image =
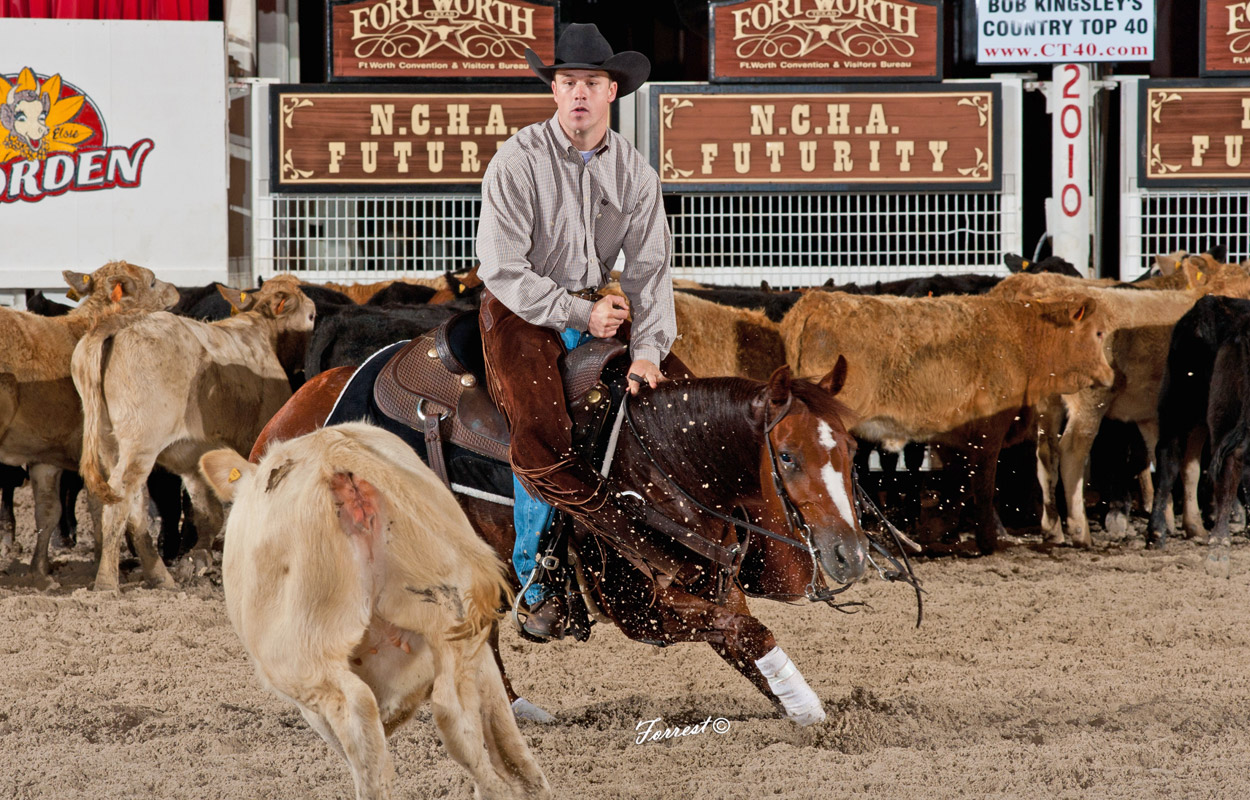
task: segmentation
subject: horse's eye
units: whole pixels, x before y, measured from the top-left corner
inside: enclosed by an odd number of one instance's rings
[[[791,453],[784,451],[779,454],[779,458],[782,463],[788,467],[795,467],[795,461]]]

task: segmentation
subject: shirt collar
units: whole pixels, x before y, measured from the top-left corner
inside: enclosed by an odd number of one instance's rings
[[[581,152],[570,140],[559,123],[558,112],[549,119],[547,128],[556,149],[564,154],[566,158],[575,159],[580,163],[582,162]],[[602,144],[595,150],[596,154],[602,153],[609,149],[609,143],[611,139],[612,131],[610,127],[605,134]]]

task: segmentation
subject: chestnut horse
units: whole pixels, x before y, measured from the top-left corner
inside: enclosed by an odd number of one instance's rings
[[[865,575],[869,545],[856,514],[848,410],[835,398],[846,377],[846,362],[843,358],[819,383],[793,378],[787,366],[777,370],[767,382],[736,378],[672,380],[629,400],[608,476],[619,491],[636,493],[690,536],[703,536],[701,552],[718,551],[722,561],[702,557],[671,538],[649,531],[650,552],[669,556],[649,577],[606,541],[576,528],[569,542],[582,566],[583,594],[596,617],[606,616],[632,639],[662,645],[685,641],[704,641],[794,721],[803,726],[825,719],[821,703],[768,630],[748,609],[746,595],[786,600],[822,600],[834,605],[835,596]],[[308,381],[264,428],[250,455],[257,461],[271,442],[295,437],[322,425],[352,373],[351,367],[329,370]],[[477,531],[508,563],[513,547],[512,508],[461,494],[458,499]]]

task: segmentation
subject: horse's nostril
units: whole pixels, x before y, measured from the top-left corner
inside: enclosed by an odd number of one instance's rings
[[[835,547],[835,556],[839,565],[845,566],[849,564],[849,559],[845,545],[840,544]]]

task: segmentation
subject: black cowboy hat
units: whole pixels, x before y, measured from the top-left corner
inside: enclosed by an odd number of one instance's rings
[[[605,70],[618,85],[618,98],[630,94],[646,81],[650,71],[650,60],[638,51],[624,51],[614,55],[610,45],[594,24],[572,23],[564,30],[556,44],[553,65],[547,66],[533,49],[526,48],[525,56],[533,72],[549,85],[553,79],[557,70]]]

